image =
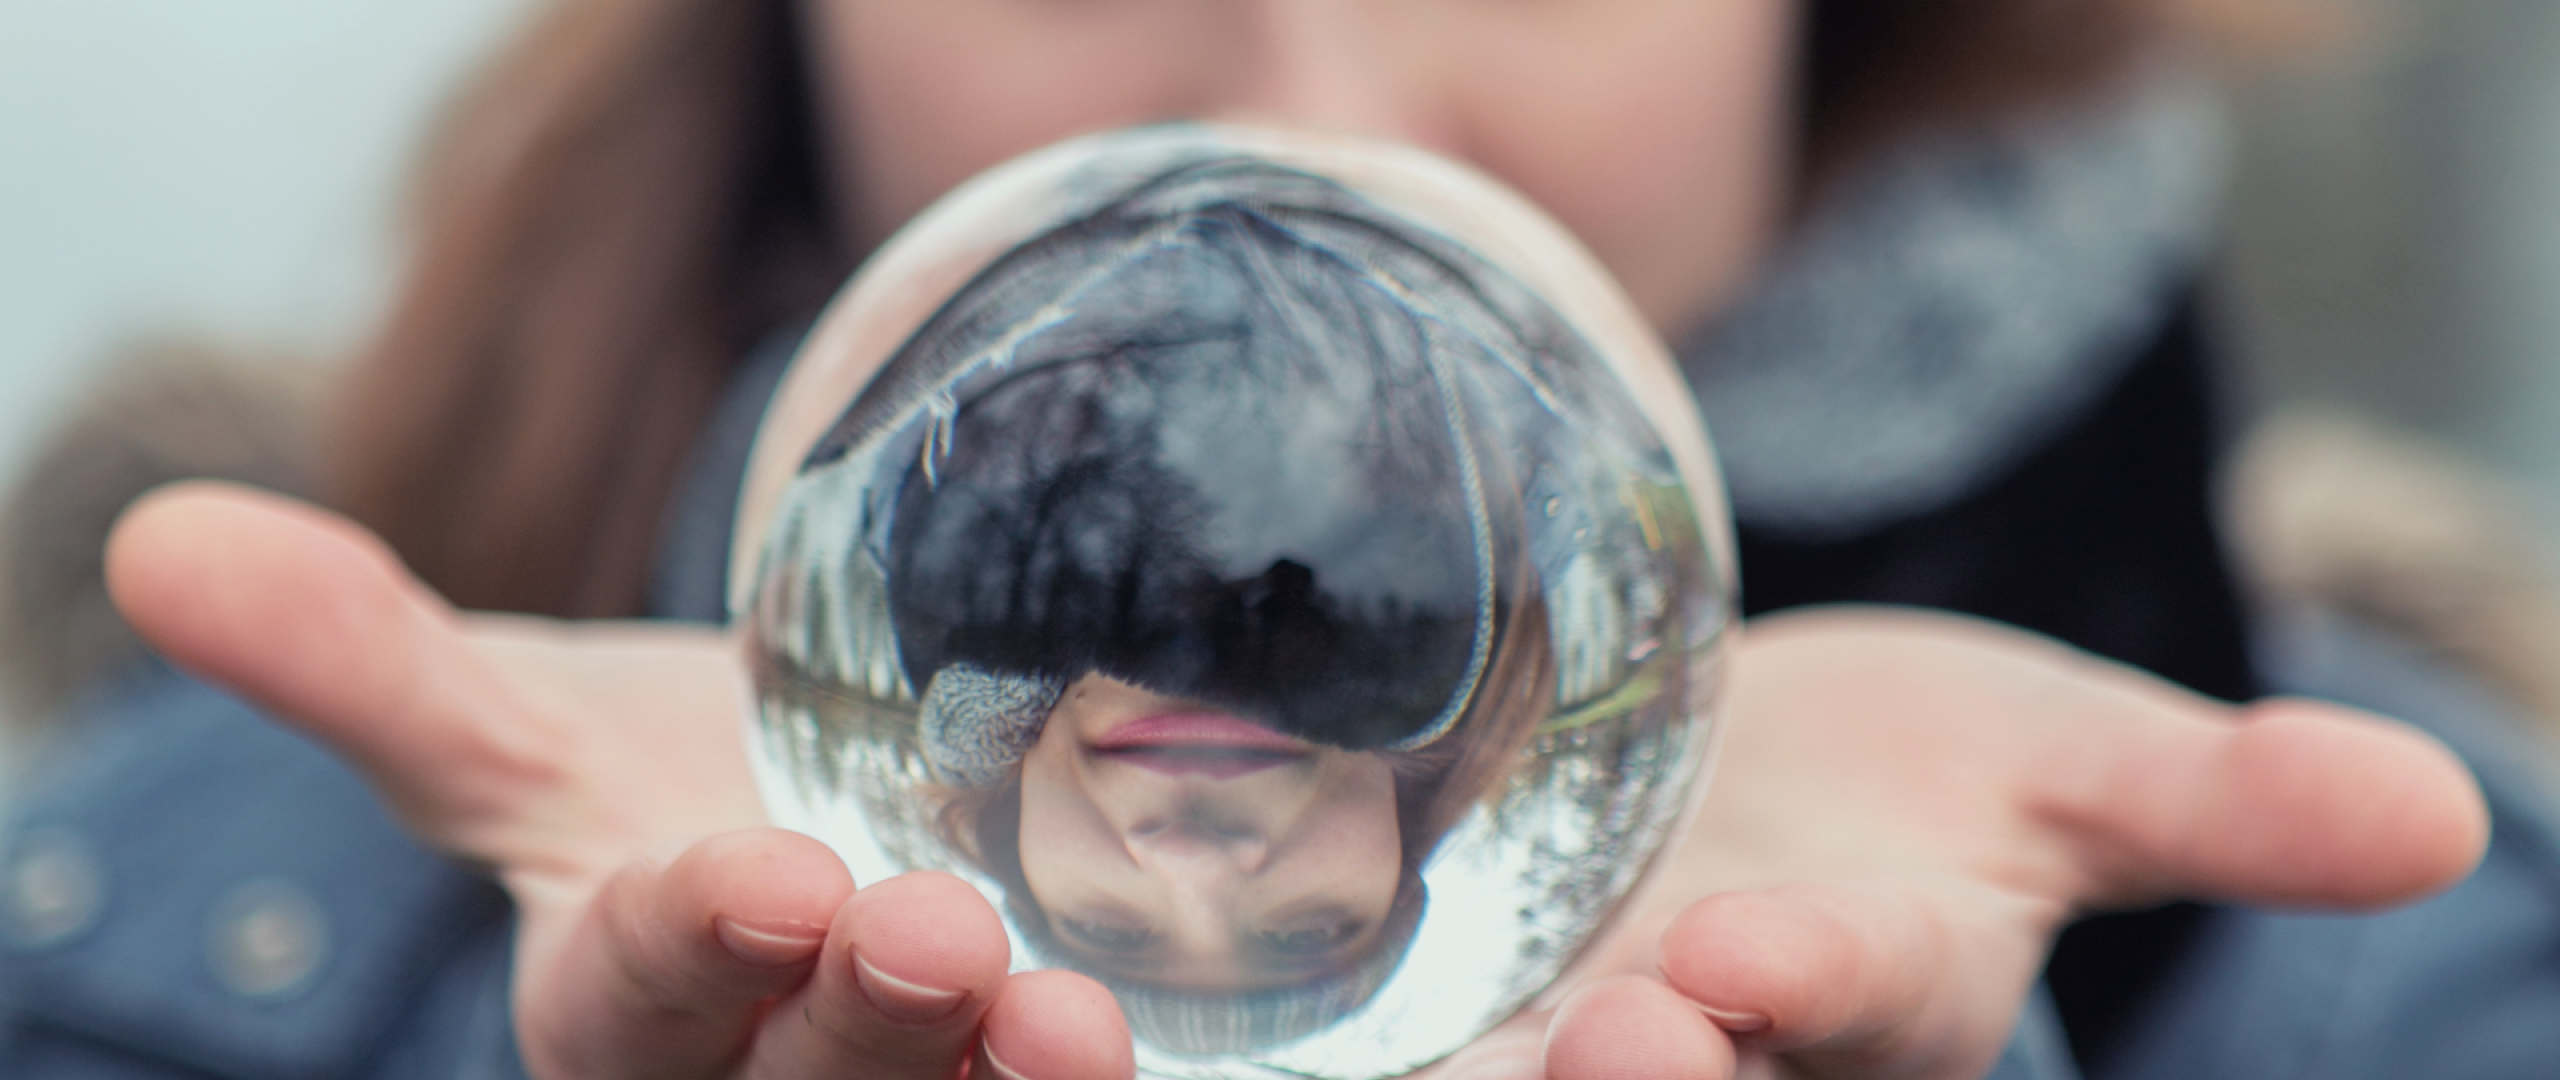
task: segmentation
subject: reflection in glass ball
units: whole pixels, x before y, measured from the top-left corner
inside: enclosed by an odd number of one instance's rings
[[[829,841],[865,883],[914,868],[948,870],[980,886],[1008,922],[1017,968],[1071,967],[1112,987],[1150,1073],[1186,1077],[1393,1076],[1446,1055],[1530,1002],[1594,939],[1689,805],[1709,736],[1705,711],[1730,613],[1720,497],[1681,456],[1596,338],[1486,255],[1365,195],[1363,184],[1430,190],[1435,175],[1401,151],[1290,154],[1287,140],[1186,127],[1095,141],[946,208],[1047,200],[1047,217],[986,258],[892,349],[858,394],[832,402],[811,448],[780,458],[790,473],[757,551],[741,624],[758,697],[752,752],[775,819]],[[888,310],[846,300],[830,321]],[[863,336],[820,330],[810,349]]]

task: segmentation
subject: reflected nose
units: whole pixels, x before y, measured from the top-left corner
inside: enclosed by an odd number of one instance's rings
[[[1434,108],[1419,61],[1382,29],[1380,5],[1370,0],[1247,0],[1237,5],[1238,33],[1244,45],[1211,119],[1270,124],[1394,140],[1454,153],[1451,134]]]
[[[1145,821],[1127,831],[1127,846],[1133,859],[1145,868],[1185,879],[1218,877],[1230,873],[1248,876],[1259,872],[1269,855],[1269,840],[1257,830],[1219,824],[1194,817]]]

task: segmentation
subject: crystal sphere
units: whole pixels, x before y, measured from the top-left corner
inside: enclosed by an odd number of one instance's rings
[[[1247,129],[1179,125],[1076,141],[1000,169],[957,191],[886,246],[811,333],[759,434],[732,567],[740,640],[753,676],[751,757],[773,818],[830,843],[864,884],[918,868],[950,872],[979,887],[1007,923],[1015,969],[1073,968],[1109,986],[1130,1024],[1144,1073],[1172,1077],[1386,1077],[1434,1062],[1535,1001],[1589,948],[1694,805],[1712,733],[1710,702],[1734,615],[1724,500],[1686,390],[1660,346],[1585,253],[1523,201],[1463,168],[1404,148]]]

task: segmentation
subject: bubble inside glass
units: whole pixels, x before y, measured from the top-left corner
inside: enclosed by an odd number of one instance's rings
[[[1353,183],[1210,131],[1174,131],[1098,143],[1044,195],[1065,209],[978,269],[911,333],[795,465],[760,545],[741,623],[756,695],[751,752],[775,819],[827,840],[865,883],[917,868],[951,872],[979,887],[1007,922],[1017,968],[1077,969],[1109,986],[1130,1022],[1144,1072],[1173,1077],[1391,1077],[1445,1056],[1534,1000],[1603,928],[1690,804],[1709,737],[1706,708],[1729,615],[1720,506],[1694,492],[1653,418],[1588,334],[1514,275],[1448,233],[1391,212]]]

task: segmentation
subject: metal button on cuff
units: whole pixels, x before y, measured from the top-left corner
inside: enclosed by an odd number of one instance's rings
[[[60,828],[36,828],[22,834],[8,855],[4,877],[0,875],[0,907],[5,907],[7,936],[16,944],[32,949],[64,944],[93,927],[105,905],[105,878],[89,845],[73,834]]]
[[[330,942],[326,915],[308,890],[281,879],[258,879],[235,888],[215,906],[208,928],[207,957],[214,974],[224,987],[243,997],[264,999],[284,997],[306,987],[322,965]]]

